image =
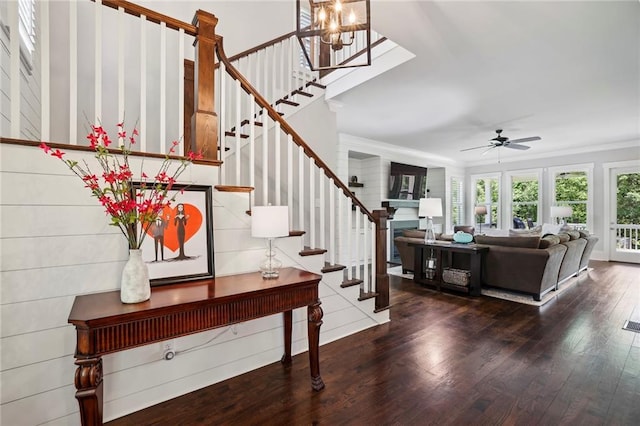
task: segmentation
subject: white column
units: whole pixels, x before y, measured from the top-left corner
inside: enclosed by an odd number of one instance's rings
[[[166,100],[166,91],[167,86],[166,77],[166,67],[167,69],[166,60],[166,36],[167,30],[165,22],[161,22],[160,27],[160,85],[160,110],[159,125],[160,153],[165,155],[167,151],[166,126],[167,115]],[[179,82],[179,84],[184,84],[183,82]]]
[[[139,138],[140,150],[143,152],[147,152],[147,148],[146,143],[147,139],[146,135],[147,125],[147,97],[146,93],[147,83],[147,71],[146,64],[147,60],[146,27],[146,15],[140,15],[140,38],[139,42],[140,46],[140,95],[140,111],[139,134]]]
[[[49,33],[50,27],[49,2],[38,2],[40,9],[41,22],[40,23],[40,44],[41,48],[40,52],[41,64],[41,90],[40,94],[41,100],[41,129],[40,136],[43,141],[50,141],[50,52]]]
[[[75,145],[77,144],[77,102],[77,58],[78,54],[77,41],[77,2],[70,2],[69,7],[69,65],[69,143]]]

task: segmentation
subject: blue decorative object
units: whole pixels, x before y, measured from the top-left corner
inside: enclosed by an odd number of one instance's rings
[[[454,241],[457,243],[461,243],[465,244],[470,243],[473,241],[473,235],[466,233],[462,231],[457,231],[453,236]]]

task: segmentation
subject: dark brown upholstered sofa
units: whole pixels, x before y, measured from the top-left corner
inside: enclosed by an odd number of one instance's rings
[[[587,268],[589,259],[599,237],[580,231],[566,231],[558,235],[534,236],[511,236],[507,237],[485,236],[473,236],[476,243],[490,246],[483,270],[483,285],[532,294],[535,300],[540,300],[543,295],[552,290],[557,289],[558,285]],[[420,242],[424,240],[424,230],[404,230],[402,236],[396,237],[394,242],[400,254],[403,272],[412,271],[414,262],[414,248],[409,246],[408,242]],[[452,235],[435,235],[438,240],[452,240]]]
[[[560,243],[566,246],[567,250],[563,259],[558,278],[558,285],[578,274],[583,253],[587,244],[587,240],[581,237],[579,231],[567,231],[557,234],[560,240]]]
[[[542,296],[548,292],[557,288],[558,278],[567,247],[559,242],[558,236],[548,236],[542,238],[536,236],[516,237],[504,237],[476,236],[476,243],[491,246],[485,258],[485,264],[483,270],[483,285],[531,294],[535,300],[541,300]]]
[[[583,254],[582,254],[579,266],[579,273],[587,269],[590,257],[596,244],[600,239],[596,236],[579,230],[581,237],[587,241]]]

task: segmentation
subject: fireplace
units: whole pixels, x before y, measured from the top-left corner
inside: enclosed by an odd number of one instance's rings
[[[388,262],[394,264],[401,264],[399,253],[395,245],[394,240],[397,236],[401,236],[403,231],[407,229],[418,229],[420,223],[418,219],[413,219],[409,220],[393,220],[388,222],[389,230],[389,242],[387,246],[389,247]]]

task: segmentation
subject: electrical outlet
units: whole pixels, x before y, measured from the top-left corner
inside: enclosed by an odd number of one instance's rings
[[[163,359],[167,360],[168,361],[172,360],[175,356],[176,355],[174,342],[173,340],[169,340],[161,343],[162,347],[162,353]]]

